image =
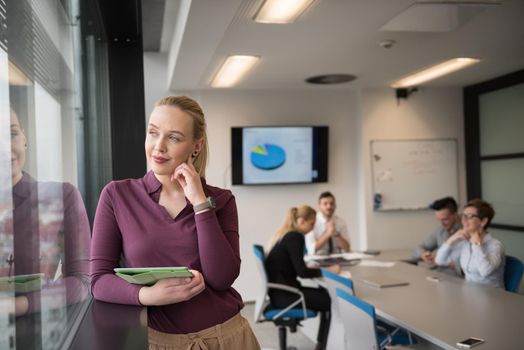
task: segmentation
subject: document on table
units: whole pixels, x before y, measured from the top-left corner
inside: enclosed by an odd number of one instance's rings
[[[375,275],[377,276],[372,276],[360,277],[359,280],[374,287],[381,288],[400,286],[404,286],[409,284],[409,282],[405,280],[390,276],[384,275]]]
[[[349,253],[344,253],[325,255],[308,255],[304,256],[305,262],[315,261],[317,262],[325,260],[332,261],[353,261],[363,259],[373,258],[375,256],[368,254],[353,252]]]
[[[378,267],[392,268],[395,264],[395,262],[387,261],[367,260],[362,260],[359,264],[359,266]]]
[[[340,276],[350,279],[352,278],[351,272],[347,270],[344,270],[340,272],[339,275]]]

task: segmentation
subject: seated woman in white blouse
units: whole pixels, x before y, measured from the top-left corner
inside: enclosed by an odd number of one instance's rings
[[[482,284],[488,286],[504,288],[504,279],[505,253],[502,243],[491,236],[486,230],[494,216],[495,212],[492,206],[488,203],[480,199],[473,199],[465,205],[462,217],[462,222],[463,228],[458,231],[449,238],[439,249],[436,256],[435,261],[438,265],[446,265],[450,257],[452,250],[451,248],[457,246],[460,256],[460,264],[466,280]]]

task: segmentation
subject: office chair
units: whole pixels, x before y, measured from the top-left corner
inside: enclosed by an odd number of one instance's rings
[[[296,288],[281,284],[273,283],[268,282],[264,263],[265,259],[264,251],[262,245],[253,245],[253,248],[261,281],[262,281],[262,287],[256,299],[254,314],[254,319],[255,323],[269,321],[273,322],[279,328],[279,346],[280,350],[287,350],[287,332],[286,328],[289,328],[290,332],[295,333],[302,320],[316,316],[318,312],[306,308],[304,296],[302,292]],[[274,308],[269,304],[268,289],[278,289],[297,294],[299,298],[285,308]]]
[[[343,349],[344,339],[344,331],[337,298],[336,290],[340,289],[351,295],[355,295],[354,287],[352,280],[324,269],[322,269],[322,274],[327,289],[331,299],[331,323],[327,346],[327,350],[334,349]],[[412,345],[417,342],[408,331],[404,330],[397,326],[389,324],[381,320],[377,320],[377,327],[388,333],[391,337],[390,345]]]
[[[351,279],[340,276],[325,269],[321,269],[325,285],[331,299],[331,320],[326,348],[329,350],[337,350],[344,349],[344,327],[340,312],[338,305],[336,290],[338,288],[349,294],[354,295],[353,283]]]
[[[345,332],[344,347],[339,349],[351,350],[349,349],[370,350],[385,349],[391,344],[392,338],[390,334],[384,329],[378,326],[374,307],[355,296],[337,287],[336,291],[337,301],[341,318],[344,326]],[[405,349],[407,348],[396,346],[393,349]]]
[[[505,260],[504,279],[505,289],[510,292],[517,293],[524,271],[524,264],[517,258],[512,256],[506,255]]]

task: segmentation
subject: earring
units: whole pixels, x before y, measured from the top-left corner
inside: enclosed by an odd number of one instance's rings
[[[198,152],[198,151],[194,151],[192,155],[194,159],[196,156],[197,158]]]
[[[24,146],[27,150],[27,142]]]

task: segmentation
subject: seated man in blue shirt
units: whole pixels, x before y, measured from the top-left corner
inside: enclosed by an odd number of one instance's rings
[[[435,254],[438,248],[451,236],[462,227],[460,221],[457,211],[458,208],[457,203],[452,197],[445,197],[434,201],[429,207],[434,210],[436,219],[440,222],[440,227],[433,232],[425,241],[418,245],[413,254],[413,259],[416,261],[423,261],[429,268],[437,268],[438,266],[435,262]],[[451,254],[449,260],[449,264],[441,268],[442,271],[456,273],[460,275],[460,266],[458,263],[458,254]]]

